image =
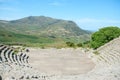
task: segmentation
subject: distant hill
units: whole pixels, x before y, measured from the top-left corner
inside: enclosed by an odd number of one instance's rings
[[[58,43],[63,42],[69,41],[73,42],[77,42],[86,41],[90,39],[90,36],[91,32],[84,30],[80,28],[72,21],[63,20],[59,19],[54,19],[49,17],[41,16],[28,16],[30,17],[26,17],[21,19],[9,21],[4,20],[0,20],[0,30],[1,28],[0,35],[0,42],[15,42],[22,43],[26,41],[29,43],[35,42],[36,43],[49,43],[49,41],[53,43],[60,42]],[[11,38],[11,41],[10,40],[10,39],[5,40],[6,34],[7,36],[7,38]],[[8,35],[12,34],[11,35],[11,36]]]

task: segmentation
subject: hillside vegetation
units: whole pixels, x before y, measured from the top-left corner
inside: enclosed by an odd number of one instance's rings
[[[29,16],[31,17],[26,17],[21,19],[15,20],[10,21],[0,20],[0,43],[11,44],[20,44],[28,46],[50,46],[55,47],[57,46],[64,47],[66,46],[66,42],[72,42],[77,44],[78,43],[90,40],[90,36],[91,32],[84,30],[83,30],[76,25],[73,21],[62,20],[58,19],[54,19],[49,17],[39,16]]]
[[[91,47],[95,49],[103,45],[116,38],[120,36],[120,28],[112,26],[108,26],[110,27],[107,27],[99,29],[100,30],[92,34],[91,41]]]

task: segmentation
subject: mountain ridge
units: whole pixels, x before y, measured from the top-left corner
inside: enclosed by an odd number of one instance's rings
[[[24,35],[37,36],[35,37],[42,38],[40,37],[45,38],[52,39],[53,41],[58,39],[58,38],[62,40],[64,42],[68,41],[73,42],[75,42],[77,39],[77,42],[84,41],[86,41],[90,39],[90,34],[92,33],[86,30],[81,29],[76,23],[72,21],[59,19],[55,19],[50,17],[40,16],[28,16],[30,17],[25,17],[20,19],[8,21],[4,20],[0,20],[0,28],[1,28],[5,29],[3,31],[5,32],[5,30],[8,32],[16,33],[22,35],[20,34]]]

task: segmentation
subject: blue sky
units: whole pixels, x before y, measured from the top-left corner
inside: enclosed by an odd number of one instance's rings
[[[18,19],[29,16],[46,16],[56,18],[58,19],[71,20],[75,21],[79,27],[83,29],[90,30],[94,31],[97,30],[102,27],[109,26],[116,26],[120,27],[120,0],[0,0],[0,19],[3,20],[13,20]]]

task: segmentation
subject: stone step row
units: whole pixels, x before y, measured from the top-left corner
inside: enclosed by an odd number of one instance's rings
[[[97,63],[100,63],[104,65],[113,65],[120,62],[120,55],[115,54],[117,53],[110,54],[112,53],[109,53],[105,54],[107,53],[104,53],[100,54],[97,58],[96,56],[97,60]]]
[[[108,65],[114,65],[120,63],[120,38],[116,38],[116,39],[108,43],[101,47],[96,50],[96,51],[101,54],[97,55],[94,57],[96,61],[96,64],[101,63],[99,64]]]
[[[28,55],[22,52],[16,52],[14,48],[6,45],[0,45],[0,80],[49,80],[49,77],[51,77],[46,75],[48,74],[43,74],[39,72],[37,72],[39,71],[35,69],[30,66],[28,61],[29,57],[30,56],[26,56]]]
[[[10,62],[8,63],[13,63],[17,65],[24,65],[28,63],[29,56],[28,56],[25,54],[21,52],[15,53],[15,50],[9,46],[4,45],[0,45],[0,62],[3,63]]]

